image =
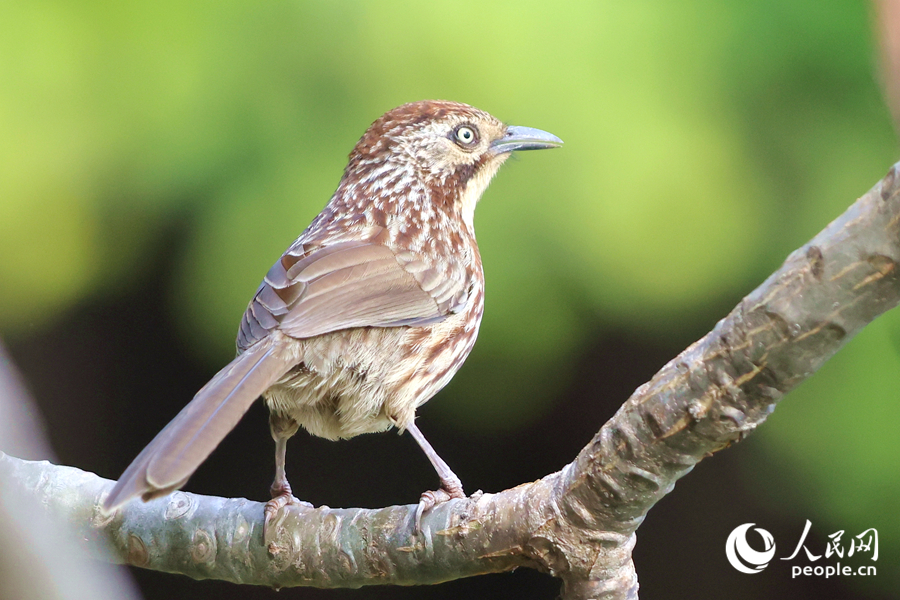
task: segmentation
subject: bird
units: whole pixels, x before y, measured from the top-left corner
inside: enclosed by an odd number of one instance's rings
[[[383,114],[366,131],[352,150],[337,188],[327,205],[268,271],[244,313],[237,336],[237,357],[218,372],[128,466],[102,503],[107,514],[137,496],[146,501],[180,489],[261,395],[268,406],[270,431],[275,443],[275,476],[265,508],[265,524],[285,505],[298,503],[285,474],[286,442],[302,427],[312,435],[335,440],[396,428],[411,434],[437,472],[441,487],[421,495],[415,519],[438,503],[465,496],[461,481],[430,445],[415,424],[415,410],[442,389],[458,371],[475,344],[484,308],[484,274],[474,229],[474,209],[493,176],[513,151],[561,147],[561,139],[540,129],[507,125],[490,114],[466,104],[439,99],[407,103]]]

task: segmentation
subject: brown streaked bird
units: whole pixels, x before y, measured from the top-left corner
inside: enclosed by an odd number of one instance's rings
[[[439,474],[440,490],[423,494],[416,517],[439,501],[465,496],[459,479],[431,447],[414,423],[416,409],[443,388],[462,365],[474,344],[483,312],[483,270],[473,226],[474,208],[495,173],[512,151],[551,148],[563,144],[559,138],[541,130],[506,125],[485,112],[468,105],[445,101],[422,101],[399,106],[374,122],[353,149],[338,188],[325,208],[270,269],[243,316],[237,338],[238,356],[210,380],[128,467],[104,501],[108,511],[136,496],[148,500],[180,488],[262,394],[270,410],[270,429],[276,445],[276,473],[266,511],[266,522],[283,505],[296,502],[285,474],[286,442],[301,426],[314,435],[335,440],[396,427],[410,432]]]

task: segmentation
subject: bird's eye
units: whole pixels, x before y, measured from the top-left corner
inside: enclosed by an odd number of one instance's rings
[[[478,137],[476,131],[473,127],[466,125],[460,125],[454,131],[454,137],[457,144],[465,148],[470,148],[478,142]]]

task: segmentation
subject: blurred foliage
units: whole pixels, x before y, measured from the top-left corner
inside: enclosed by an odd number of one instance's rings
[[[0,3],[0,331],[15,339],[64,317],[67,306],[123,290],[145,274],[155,242],[168,224],[187,219],[193,228],[171,291],[171,310],[189,342],[215,366],[231,355],[237,323],[262,274],[326,202],[341,173],[346,155],[370,122],[396,104],[424,98],[448,98],[474,104],[508,121],[553,131],[567,142],[563,150],[523,156],[504,167],[479,209],[477,219],[488,282],[486,318],[473,358],[450,388],[459,400],[443,405],[447,418],[467,427],[509,428],[544,415],[555,390],[567,384],[573,359],[606,327],[645,337],[675,339],[710,328],[724,307],[740,298],[877,180],[897,157],[896,139],[878,88],[868,6],[861,2],[822,3],[811,0],[722,2],[455,2],[118,2],[36,0]],[[900,316],[881,319],[785,403],[762,432],[780,469],[802,468],[819,494],[816,507],[844,527],[900,526],[886,511],[900,491],[900,481],[879,471],[883,463],[896,472]]]

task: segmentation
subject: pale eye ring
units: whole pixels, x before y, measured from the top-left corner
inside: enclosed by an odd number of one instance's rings
[[[473,126],[467,125],[460,125],[454,129],[454,138],[457,144],[465,148],[470,148],[478,143],[478,138],[477,131]]]

